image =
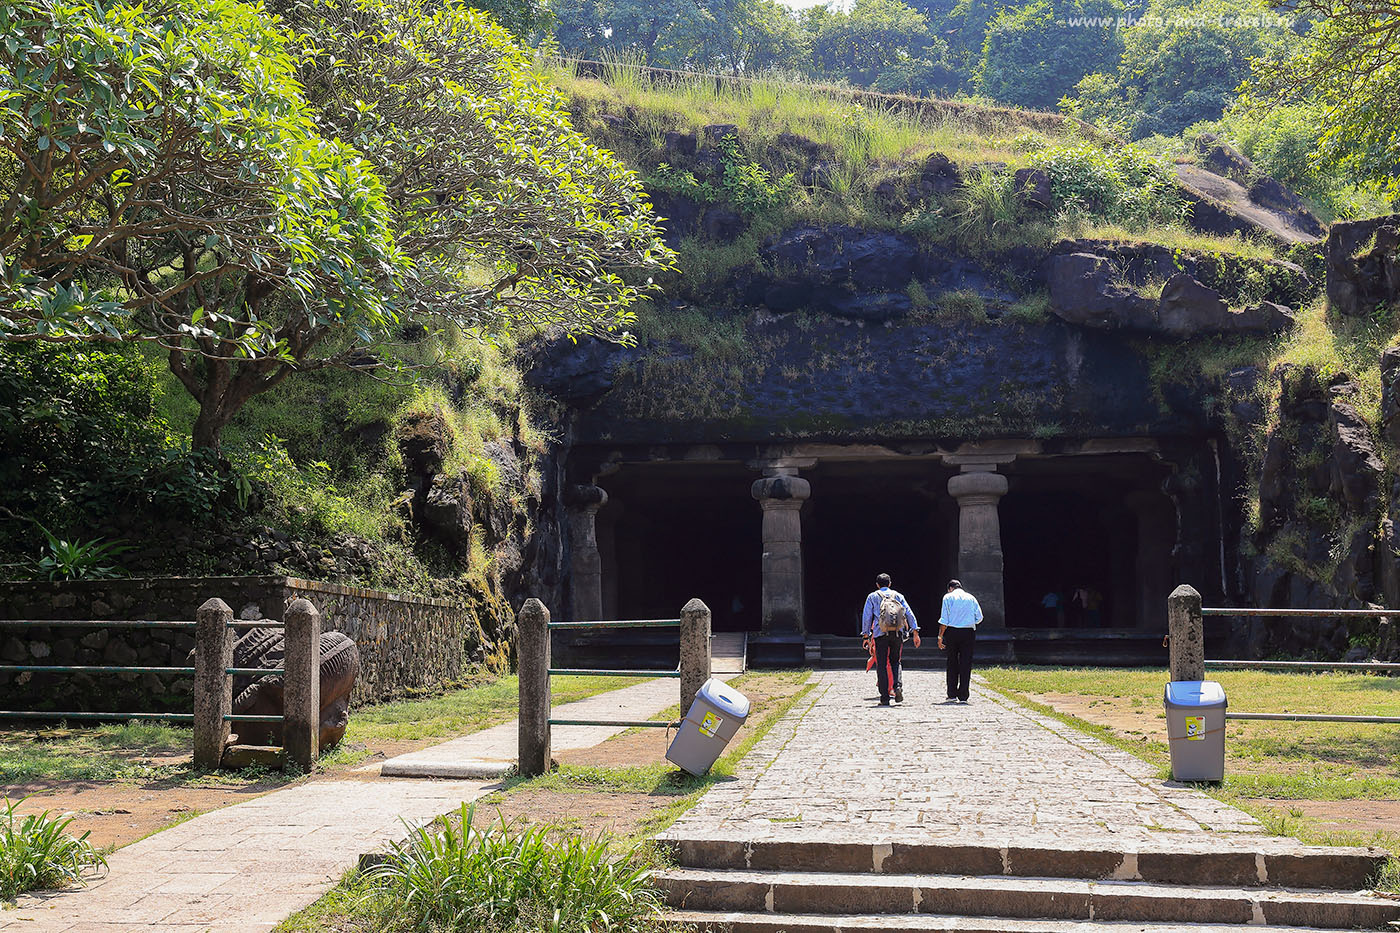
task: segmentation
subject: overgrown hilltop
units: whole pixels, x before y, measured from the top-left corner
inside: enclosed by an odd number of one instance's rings
[[[584,401],[583,434],[604,443],[690,438],[756,440],[1032,437],[1056,444],[1106,434],[1221,437],[1244,482],[1230,497],[1228,542],[1240,597],[1266,604],[1381,601],[1380,566],[1388,557],[1376,534],[1393,498],[1378,473],[1362,505],[1345,506],[1344,479],[1300,479],[1297,493],[1270,492],[1264,453],[1280,430],[1280,387],[1294,371],[1315,371],[1314,383],[1345,385],[1353,415],[1321,416],[1315,438],[1316,477],[1355,476],[1365,437],[1388,459],[1379,431],[1382,388],[1381,350],[1398,342],[1392,293],[1366,294],[1345,310],[1327,292],[1346,278],[1384,283],[1385,219],[1338,225],[1372,231],[1348,246],[1327,238],[1328,205],[1302,198],[1218,137],[1206,134],[1149,150],[1049,114],[837,93],[788,82],[694,79],[617,66],[593,76],[552,68],[580,124],[642,174],[679,256],[677,274],[662,279],[663,296],[639,315],[640,351],[594,351],[591,363],[562,354],[550,361],[562,374],[599,384]],[[1283,495],[1289,520],[1260,522],[1261,503]],[[904,379],[881,379],[880,361],[903,368]]]

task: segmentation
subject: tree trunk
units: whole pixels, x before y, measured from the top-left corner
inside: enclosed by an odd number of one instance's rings
[[[221,432],[232,416],[223,414],[218,401],[205,398],[199,398],[200,410],[193,427],[192,436],[192,449],[197,450],[209,450],[217,455],[219,451]]]

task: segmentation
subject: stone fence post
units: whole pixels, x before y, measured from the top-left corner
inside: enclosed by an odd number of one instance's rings
[[[548,625],[551,615],[540,600],[533,598],[526,601],[517,615],[517,654],[519,693],[518,728],[518,770],[524,777],[540,776],[550,770],[552,763],[550,716],[551,696],[549,671],[551,646]]]
[[[308,599],[298,598],[289,604],[284,615],[284,701],[283,746],[285,757],[308,771],[313,770],[319,751],[320,699],[319,667],[320,663],[321,615]]]
[[[1199,681],[1205,679],[1204,631],[1201,594],[1189,585],[1179,585],[1168,597],[1169,654],[1170,680],[1175,681]]]
[[[680,718],[684,719],[700,688],[711,677],[711,612],[704,602],[697,598],[692,598],[681,611],[679,668],[680,672]]]
[[[224,718],[232,712],[232,681],[226,671],[233,663],[234,635],[228,624],[233,620],[233,610],[219,598],[211,598],[198,608],[196,617],[195,677],[194,682],[193,761],[195,768],[211,770],[219,767],[230,733],[230,723]]]

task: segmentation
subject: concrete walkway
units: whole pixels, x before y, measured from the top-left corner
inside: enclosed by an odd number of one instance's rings
[[[262,933],[319,898],[365,853],[379,850],[405,835],[404,824],[421,825],[489,792],[496,785],[486,780],[382,780],[312,781],[204,815],[120,849],[109,858],[109,873],[83,889],[22,897],[16,910],[0,912],[0,929],[10,933],[122,933],[150,930],[175,933]],[[556,708],[555,714],[564,718],[651,717],[678,702],[677,680],[649,681]],[[515,757],[518,725],[513,721],[415,754],[448,762],[469,760],[507,762]],[[610,728],[559,727],[552,738],[556,749],[590,747],[623,730]]]

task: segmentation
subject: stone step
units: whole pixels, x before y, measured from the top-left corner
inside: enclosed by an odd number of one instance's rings
[[[1400,901],[1365,892],[1351,894],[1321,890],[1168,885],[1137,881],[1087,881],[1075,879],[986,876],[841,874],[827,871],[806,873],[677,869],[656,875],[670,908],[684,910],[790,913],[795,914],[920,914],[1076,921],[1130,921],[1157,923],[1294,926],[1333,929],[1383,929],[1400,918]]]
[[[667,918],[672,924],[702,933],[851,933],[868,930],[884,933],[1181,933],[1184,929],[1194,933],[1260,933],[1257,925],[1239,925],[1120,922],[1082,922],[1035,919],[987,918],[924,914],[902,916],[867,914],[815,915],[738,912],[712,912],[679,910],[669,912]],[[1271,926],[1268,933],[1317,933],[1316,928]]]
[[[1090,848],[1056,845],[1036,845],[1028,840],[1007,846],[893,842],[871,843],[799,840],[698,838],[664,833],[657,840],[679,865],[691,869],[904,874],[948,874],[1135,881],[1188,885],[1208,882],[1236,886],[1275,886],[1354,891],[1368,888],[1388,857],[1379,848],[1305,846],[1290,840],[1278,844],[1268,837],[1257,837],[1254,846],[1237,839],[1228,849],[1213,840],[1194,841],[1185,836],[1170,848],[1142,848],[1126,853],[1120,848]]]

